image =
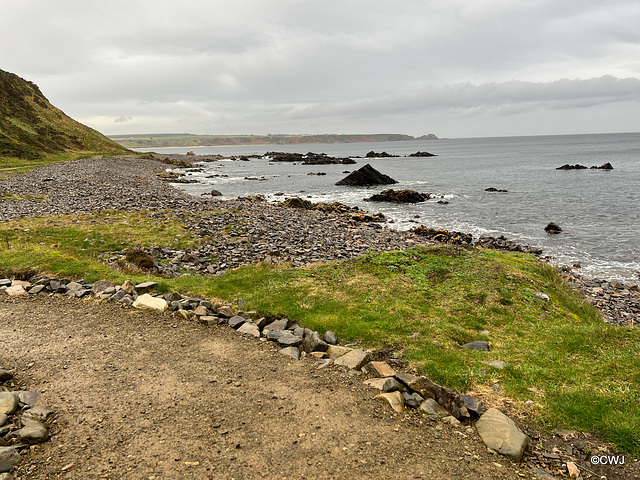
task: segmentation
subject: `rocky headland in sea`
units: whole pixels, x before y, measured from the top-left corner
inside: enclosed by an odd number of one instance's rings
[[[241,265],[264,261],[269,263],[288,262],[297,267],[316,262],[354,258],[368,253],[404,249],[419,245],[456,244],[534,253],[544,262],[540,249],[519,244],[502,237],[482,237],[474,240],[469,234],[419,226],[409,231],[398,231],[387,227],[381,214],[372,214],[341,204],[315,204],[302,199],[271,203],[259,195],[231,200],[221,200],[212,196],[195,197],[175,188],[160,178],[170,165],[153,158],[127,157],[104,158],[98,157],[43,166],[23,175],[8,175],[0,180],[0,221],[36,216],[90,213],[114,210],[145,210],[150,215],[172,214],[185,224],[190,232],[202,240],[199,248],[183,250],[161,245],[143,249],[154,261],[155,272],[166,275],[191,274],[218,274]],[[600,310],[606,322],[623,325],[637,325],[640,321],[640,296],[637,283],[623,283],[613,280],[588,278],[580,274],[579,265],[560,269],[569,284],[584,294],[587,300]],[[172,155],[166,160],[173,165],[203,160],[198,157]],[[126,252],[104,252],[104,262],[121,262]]]

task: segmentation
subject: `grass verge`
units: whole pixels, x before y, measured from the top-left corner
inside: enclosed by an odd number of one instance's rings
[[[493,392],[492,386],[500,385],[512,400],[511,407],[526,417],[528,421],[544,429],[570,428],[597,434],[616,445],[621,451],[637,456],[640,451],[640,334],[639,330],[605,324],[596,311],[565,284],[553,268],[538,263],[533,256],[459,247],[414,248],[406,251],[370,255],[351,261],[325,263],[297,269],[286,266],[250,265],[216,277],[196,277],[158,278],[134,271],[124,272],[111,269],[98,258],[99,253],[142,245],[170,245],[188,249],[198,242],[171,214],[158,212],[108,212],[99,214],[27,219],[5,223],[0,231],[0,276],[10,276],[36,272],[90,281],[102,278],[158,281],[161,292],[175,290],[194,295],[231,300],[241,298],[261,314],[282,314],[312,329],[335,331],[342,339],[375,348],[390,347],[403,355],[422,373],[459,391]],[[493,346],[489,353],[461,348],[464,342],[485,339]],[[509,364],[504,370],[491,367],[486,362],[497,359]],[[541,290],[552,298],[548,304],[532,294]],[[537,407],[525,407],[526,400],[535,400]]]

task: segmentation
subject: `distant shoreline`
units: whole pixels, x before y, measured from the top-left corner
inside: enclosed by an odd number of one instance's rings
[[[170,134],[166,135],[150,135],[113,135],[108,137],[126,148],[188,148],[234,146],[246,146],[250,145],[263,146],[320,144],[358,143],[400,141],[431,140],[438,140],[437,135],[429,134],[418,137],[402,134],[339,134],[295,135],[190,135],[187,134],[181,135]]]

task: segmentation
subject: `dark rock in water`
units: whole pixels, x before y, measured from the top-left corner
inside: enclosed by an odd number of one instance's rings
[[[211,190],[210,195],[213,196],[222,196],[222,193],[220,191],[213,189],[215,190]]]
[[[299,162],[303,165],[315,165],[338,164],[356,164],[355,160],[348,158],[339,158],[331,157],[326,154],[322,153],[319,154],[311,152],[306,154],[279,152],[267,152],[264,157],[270,157],[272,162]]]
[[[589,168],[583,165],[577,164],[574,165],[566,164],[562,166],[555,169],[558,170],[582,170],[587,169]],[[612,170],[613,166],[608,162],[600,166],[592,166],[591,169]]]
[[[473,239],[472,235],[465,233],[452,231],[448,231],[444,229],[433,229],[421,225],[410,230],[414,234],[431,239],[438,242],[455,245],[469,245],[472,243]]]
[[[375,194],[368,198],[363,199],[366,201],[381,202],[406,203],[416,203],[425,201],[432,197],[430,194],[419,193],[417,191],[406,189],[401,190],[387,189],[378,194]]]
[[[335,184],[339,186],[343,185],[350,186],[364,186],[377,185],[394,184],[398,182],[387,175],[381,173],[374,168],[368,163],[359,169],[353,172]]]
[[[365,156],[365,158],[395,158],[400,156],[398,155],[394,155],[390,154],[385,151],[381,152],[377,153],[379,152],[369,151]]]
[[[502,189],[498,189],[494,187],[490,187],[486,189],[483,191],[488,192],[495,192],[502,193],[506,193],[509,191]]]
[[[599,166],[592,166],[591,169],[611,170],[613,170],[613,166],[608,162],[604,164],[598,167]]]
[[[555,169],[558,170],[574,170],[587,169],[588,167],[578,164],[573,165],[567,164],[564,165]]]
[[[437,155],[424,151],[419,151],[409,155],[409,157],[432,157]]]
[[[554,222],[550,222],[544,229],[547,233],[552,234],[557,234],[562,232],[562,228]]]

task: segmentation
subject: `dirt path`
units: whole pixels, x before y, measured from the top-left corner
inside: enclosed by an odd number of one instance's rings
[[[389,407],[373,399],[374,392],[362,384],[362,378],[347,376],[336,368],[316,370],[311,360],[295,361],[280,355],[273,344],[242,337],[228,327],[209,328],[164,315],[119,308],[110,304],[53,297],[39,296],[20,299],[0,298],[0,365],[17,369],[17,381],[28,389],[44,391],[37,402],[59,412],[52,430],[61,429],[52,439],[26,454],[16,476],[23,479],[71,478],[76,479],[222,479],[281,478],[365,479],[376,478],[421,479],[499,479],[532,478],[531,470],[488,452],[472,429],[454,428],[414,415],[395,415]]]

